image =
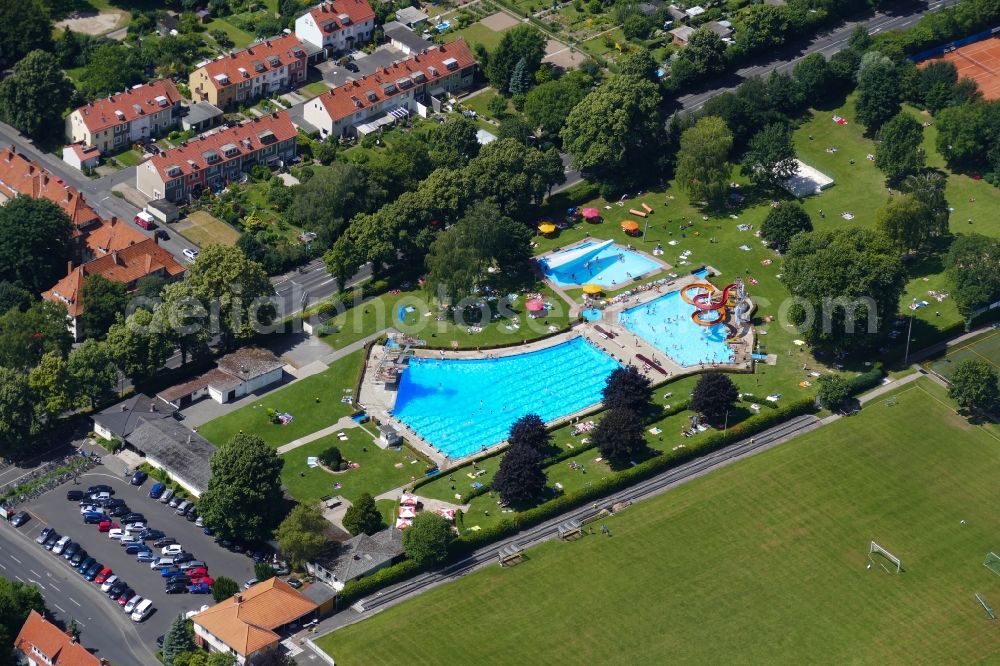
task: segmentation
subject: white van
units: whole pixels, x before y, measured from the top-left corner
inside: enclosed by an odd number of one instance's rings
[[[153,604],[152,600],[146,599],[141,602],[133,611],[131,615],[131,619],[136,622],[141,622],[149,616],[153,609]]]
[[[174,562],[173,558],[167,557],[162,557],[157,560],[150,563],[150,568],[155,570],[174,566]]]
[[[124,610],[127,614],[131,614],[135,609],[144,599],[140,595],[135,595],[124,605]]]

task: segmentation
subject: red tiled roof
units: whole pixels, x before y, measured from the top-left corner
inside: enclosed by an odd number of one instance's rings
[[[80,228],[89,226],[100,221],[100,217],[86,202],[84,197],[73,187],[66,184],[39,165],[17,152],[14,146],[9,146],[0,153],[0,193],[12,199],[18,194],[35,198],[45,198],[58,205],[70,218],[75,227]]]
[[[73,641],[70,636],[49,622],[36,611],[32,610],[21,629],[15,642],[15,648],[30,658],[39,661],[39,656],[32,651],[32,645],[48,658],[53,666],[101,666],[101,660],[90,653],[81,645]]]
[[[180,101],[181,97],[174,83],[167,78],[147,83],[93,102],[75,109],[81,114],[84,123],[91,132],[96,132],[134,120],[144,115],[155,113]]]
[[[322,32],[331,33],[343,29],[344,24],[338,17],[342,15],[347,15],[351,24],[358,24],[375,18],[375,14],[367,0],[334,0],[330,2],[324,2],[312,8],[308,12]]]
[[[109,221],[102,221],[101,226],[89,233],[86,238],[85,243],[96,258],[114,251],[121,250],[132,245],[139,243],[148,239],[142,233],[117,218],[113,218]]]
[[[186,145],[162,152],[148,160],[156,169],[161,179],[166,182],[206,167],[220,165],[271,144],[280,142],[296,137],[296,130],[285,111],[252,120],[236,127],[221,130],[212,134],[188,141]],[[276,139],[267,144],[261,143],[260,134],[270,131]],[[227,157],[221,147],[227,144],[235,147],[237,151],[232,157]],[[204,153],[214,151],[220,160],[210,165]],[[179,167],[179,171],[174,175],[167,175],[167,170],[173,166]],[[188,161],[195,162],[193,167]]]
[[[218,89],[260,76],[273,69],[287,65],[298,60],[305,61],[306,53],[301,42],[293,33],[254,44],[242,50],[233,52],[226,56],[207,63],[203,67],[211,84]],[[223,74],[228,77],[228,83],[221,83],[216,77]],[[279,59],[278,64],[274,67],[268,59],[273,56]],[[246,76],[239,69],[245,70]]]
[[[418,85],[429,83],[477,63],[464,38],[453,42],[431,48],[424,52],[378,70],[355,81],[346,83],[320,95],[317,99],[321,102],[334,122],[350,116],[359,110],[373,106],[409,88],[400,89],[400,81],[408,80]],[[453,59],[457,64],[450,71],[444,63]],[[390,92],[386,92],[387,85],[394,85]],[[418,80],[422,74],[424,80]]]
[[[116,282],[129,283],[151,274],[162,271],[169,277],[174,277],[184,272],[184,267],[167,251],[159,246],[154,238],[145,238],[144,240],[117,251],[113,251],[84,264],[71,269],[68,274],[41,296],[47,300],[64,303],[70,316],[78,317],[84,310],[81,293],[85,279],[91,275],[99,275]]]
[[[69,150],[76,154],[81,161],[85,161],[91,158],[95,158],[100,156],[100,151],[95,147],[86,147],[79,144],[69,144],[64,147],[64,151]]]

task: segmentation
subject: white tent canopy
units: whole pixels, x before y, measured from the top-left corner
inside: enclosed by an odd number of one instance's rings
[[[788,191],[797,198],[802,198],[819,193],[834,183],[833,179],[814,168],[796,159],[797,170],[795,175],[785,180],[782,185]]]

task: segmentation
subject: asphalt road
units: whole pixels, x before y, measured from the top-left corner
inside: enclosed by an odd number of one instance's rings
[[[583,523],[592,520],[604,509],[617,504],[643,500],[663,493],[675,486],[689,481],[741,458],[749,456],[786,441],[818,426],[820,422],[813,416],[800,416],[766,431],[750,439],[746,439],[662,473],[654,477],[611,495],[590,506],[580,507],[506,539],[481,548],[468,557],[445,568],[425,573],[392,586],[345,609],[319,624],[317,634],[324,634],[358,621],[438,585],[458,578],[484,566],[496,563],[499,551],[508,545],[515,544],[525,549],[551,539],[557,538],[557,526],[573,518]]]
[[[743,80],[755,76],[766,76],[773,70],[784,72],[791,70],[797,62],[813,52],[822,53],[828,58],[844,48],[852,31],[859,25],[866,26],[870,34],[908,28],[919,21],[923,14],[957,4],[959,0],[933,0],[929,2],[904,3],[892,11],[882,11],[865,20],[849,21],[827,32],[819,34],[810,40],[790,45],[778,50],[768,58],[761,58],[725,77],[726,85],[685,95],[678,97],[678,103],[683,110],[693,111],[702,107],[707,100],[721,93],[734,90]]]
[[[230,552],[220,547],[195,524],[177,516],[172,509],[148,497],[151,479],[139,487],[132,486],[106,467],[99,467],[80,477],[80,485],[66,484],[19,508],[29,511],[33,518],[18,530],[7,524],[0,526],[0,573],[6,577],[38,584],[49,608],[64,623],[74,618],[81,627],[81,643],[118,666],[155,664],[155,639],[166,632],[175,615],[214,603],[210,595],[165,595],[163,578],[146,563],[136,562],[134,555],[127,555],[118,542],[99,532],[95,525],[84,525],[77,502],[66,502],[65,491],[101,483],[111,485],[133,510],[144,514],[150,526],[174,537],[197,558],[207,562],[210,576],[225,575],[241,583],[253,577],[253,561],[247,556]],[[45,525],[53,526],[59,534],[68,536],[135,589],[137,594],[153,600],[156,611],[141,624],[135,623],[93,583],[85,581],[61,556],[55,556],[34,543],[34,539]]]

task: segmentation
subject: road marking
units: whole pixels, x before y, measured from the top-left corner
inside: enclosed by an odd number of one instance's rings
[[[57,591],[61,591],[59,588],[54,585],[55,584],[50,583],[49,585],[55,590]]]
[[[22,564],[22,562],[16,557],[12,555],[11,554],[11,559],[12,559],[19,564]]]
[[[69,598],[70,601],[75,604],[79,607],[82,605],[74,599],[73,598]]]
[[[5,570],[8,568],[5,565],[1,564],[0,563],[0,568],[3,568],[1,569]]]
[[[31,569],[28,570],[33,574],[38,577],[41,577],[41,574],[40,574]]]
[[[19,576],[15,575],[15,578],[23,583],[27,582],[22,578]]]
[[[61,607],[57,604],[53,604],[58,610],[65,614],[67,611]]]
[[[38,581],[37,581],[30,579],[27,582],[34,583],[43,589],[46,589],[45,586]]]
[[[76,620],[76,624],[82,627],[83,627],[87,626],[82,621]]]

